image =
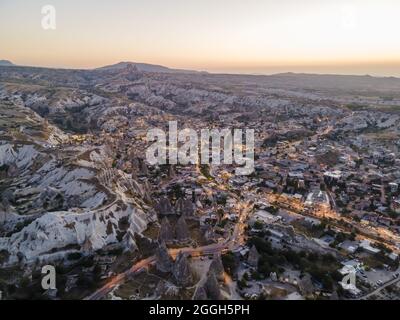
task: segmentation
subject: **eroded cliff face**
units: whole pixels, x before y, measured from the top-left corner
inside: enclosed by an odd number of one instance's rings
[[[140,233],[146,228],[148,220],[143,211],[128,205],[125,209],[121,209],[115,204],[103,211],[97,212],[91,211],[80,213],[73,213],[65,211],[61,211],[46,213],[29,224],[20,231],[12,234],[10,237],[4,237],[0,239],[0,248],[9,252],[9,259],[5,261],[5,265],[11,265],[22,262],[27,264],[37,262],[41,263],[56,260],[62,260],[65,254],[78,251],[84,253],[89,253],[102,248],[106,245],[119,242],[123,245],[121,234],[132,233]],[[119,226],[122,221],[127,221],[127,226],[122,230]]]
[[[21,104],[17,101],[2,102],[0,106],[3,116],[0,120],[2,134],[0,140],[0,187],[1,195],[0,218],[0,249],[4,258],[0,262],[4,267],[20,263],[28,264],[37,262],[41,263],[63,259],[66,254],[73,252],[89,253],[111,244],[119,244],[123,248],[129,246],[130,251],[136,246],[132,235],[127,242],[126,234],[142,233],[155,216],[144,200],[149,198],[149,190],[147,185],[135,180],[132,176],[112,167],[114,154],[102,145],[96,146],[77,144],[72,135],[67,134]]]

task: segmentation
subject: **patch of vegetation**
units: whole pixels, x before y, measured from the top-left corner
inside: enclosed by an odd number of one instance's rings
[[[221,257],[223,265],[225,270],[229,275],[233,276],[237,267],[238,266],[237,261],[234,255],[231,251],[229,251]]]
[[[268,277],[271,272],[282,273],[284,265],[290,265],[297,270],[299,270],[303,273],[308,273],[312,276],[314,280],[319,282],[325,290],[332,290],[333,284],[341,279],[337,271],[340,267],[340,265],[334,256],[330,254],[320,254],[313,252],[309,252],[303,251],[299,252],[289,249],[280,250],[272,248],[271,243],[265,239],[255,236],[249,239],[249,246],[255,245],[261,256],[259,260],[258,269],[259,276]]]

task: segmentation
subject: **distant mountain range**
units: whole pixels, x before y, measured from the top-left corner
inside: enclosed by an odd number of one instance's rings
[[[271,85],[275,84],[280,85],[309,88],[320,87],[350,89],[360,89],[367,88],[371,90],[386,87],[392,89],[398,89],[400,84],[400,77],[396,77],[363,75],[320,74],[312,73],[297,73],[293,72],[279,73],[269,75],[257,74],[210,73],[205,71],[201,71],[170,68],[162,65],[124,61],[122,62],[93,69],[81,69],[81,71],[88,71],[92,70],[105,71],[117,71],[125,69],[129,66],[134,66],[140,71],[146,72],[165,73],[196,74],[198,75],[205,74],[221,77],[236,77],[253,79],[257,79],[265,81],[271,81]],[[16,66],[20,67],[31,68],[30,66],[23,66],[17,65],[8,60],[0,60],[0,67]],[[50,67],[35,67],[33,68],[54,69]],[[67,68],[64,70],[76,70]]]
[[[124,69],[128,66],[131,65],[136,67],[139,71],[148,72],[152,72],[173,73],[198,73],[198,71],[190,70],[178,69],[174,69],[170,68],[160,65],[149,64],[145,63],[127,62],[119,62],[119,63],[102,67],[98,68],[95,69],[98,70],[115,70]]]
[[[0,60],[0,66],[14,66],[16,65],[11,62],[12,61],[5,60]]]

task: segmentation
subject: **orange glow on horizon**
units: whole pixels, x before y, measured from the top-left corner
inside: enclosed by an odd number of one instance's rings
[[[24,2],[20,0],[3,0],[0,4],[0,40],[1,46],[0,59],[8,59],[19,65],[70,68],[93,68],[125,61],[139,62],[164,65],[170,67],[217,72],[240,73],[313,72],[395,75],[400,76],[400,43],[397,39],[397,32],[400,28],[400,2],[396,0],[310,0],[294,1],[250,0],[245,2],[237,0],[216,1],[208,0],[184,2],[177,0],[137,0],[103,1],[87,0],[81,3],[59,0],[52,1],[57,13],[57,30],[46,31],[41,28],[41,8],[46,2],[39,0]]]

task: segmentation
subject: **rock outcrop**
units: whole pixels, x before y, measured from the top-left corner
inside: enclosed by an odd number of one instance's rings
[[[150,256],[154,254],[159,245],[159,243],[158,242],[153,240],[138,233],[134,233],[134,239],[138,247],[139,251],[142,255],[146,257]]]
[[[176,282],[179,286],[186,287],[192,284],[193,282],[193,277],[191,268],[188,259],[188,254],[183,252],[180,252],[177,257],[174,264],[173,271],[173,275]]]
[[[173,229],[167,217],[164,217],[161,222],[161,225],[159,233],[159,241],[162,242],[168,242],[166,243],[173,241],[174,237]]]
[[[166,197],[161,197],[157,204],[156,204],[155,209],[159,215],[170,215],[175,214],[175,213],[171,204],[170,200]]]
[[[45,189],[40,192],[40,196],[34,201],[34,205],[37,207],[42,207],[46,210],[49,211],[53,211],[62,209],[64,204],[64,198],[61,192],[60,192],[54,188],[50,187],[46,187]]]
[[[207,293],[204,287],[203,286],[199,286],[195,291],[195,292],[192,299],[195,300],[207,300]]]
[[[166,299],[171,300],[169,299],[174,299],[178,296],[179,292],[179,288],[174,285],[173,283],[163,280],[161,280],[158,284],[155,291],[156,295],[162,298],[162,299]]]
[[[214,254],[214,256],[209,268],[209,273],[214,273],[214,274],[218,280],[223,280],[224,269],[222,261],[221,256],[218,252],[217,254]]]
[[[141,233],[147,225],[144,213],[128,205],[125,209],[118,208],[116,204],[101,212],[86,212],[82,213],[60,212],[52,212],[46,213],[38,218],[18,232],[13,233],[10,238],[0,238],[0,250],[4,249],[11,253],[8,264],[18,263],[21,256],[26,263],[32,263],[37,260],[42,261],[49,261],[61,259],[65,254],[65,247],[80,247],[82,251],[85,247],[90,247],[94,251],[102,248],[107,245],[118,243],[118,233],[122,231],[118,228],[118,220],[124,218],[128,219],[129,227],[125,231],[129,230],[133,233]]]
[[[176,239],[179,241],[185,241],[189,239],[190,239],[190,235],[188,227],[184,216],[181,216],[178,220],[176,226],[175,232],[176,236]]]
[[[129,230],[125,233],[125,234],[122,239],[122,244],[124,248],[125,251],[133,252],[138,249],[136,242],[135,242],[133,233]]]
[[[221,298],[221,294],[218,282],[216,277],[214,273],[212,272],[210,273],[209,273],[205,282],[204,286],[208,299],[215,300],[220,300]]]
[[[171,271],[173,266],[173,261],[164,242],[162,242],[158,248],[157,248],[155,256],[156,256],[156,269],[161,272],[165,273]]]
[[[86,236],[84,241],[81,247],[81,250],[86,254],[91,254],[93,251],[93,245],[91,239],[90,241],[90,237]]]
[[[193,216],[194,212],[194,206],[191,200],[186,198],[179,198],[176,203],[175,206],[176,212],[181,215],[189,216]]]

